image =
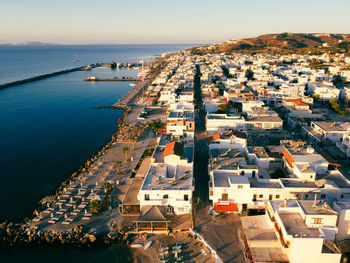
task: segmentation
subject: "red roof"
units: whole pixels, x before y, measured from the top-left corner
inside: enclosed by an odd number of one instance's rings
[[[291,102],[298,106],[308,106],[307,104],[303,103],[301,98],[299,99],[285,99],[284,102]]]
[[[220,139],[220,134],[215,134],[213,135],[207,136],[207,140],[210,141],[208,142]]]
[[[165,157],[169,155],[174,154],[180,156],[182,156],[183,150],[183,144],[178,142],[173,141],[173,142],[166,144],[163,155],[163,157]]]
[[[289,152],[289,151],[286,150],[282,152],[282,153],[286,159],[289,165],[292,167],[292,166],[295,161],[295,160]]]
[[[217,212],[239,212],[237,203],[228,203],[227,205],[214,203],[214,210]]]

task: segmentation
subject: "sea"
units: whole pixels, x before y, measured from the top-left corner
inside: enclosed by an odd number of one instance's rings
[[[74,172],[90,157],[104,146],[117,128],[117,121],[122,114],[122,110],[106,109],[94,109],[95,106],[109,106],[115,103],[131,89],[130,82],[87,82],[83,79],[92,76],[109,78],[116,77],[137,77],[138,70],[118,69],[100,67],[87,71],[78,71],[0,90],[0,205],[0,223],[6,219],[14,221],[20,220],[30,215],[43,197],[52,193],[60,183]],[[134,62],[151,60],[163,53],[183,50],[194,45],[48,45],[46,46],[0,46],[0,84],[6,83],[56,71],[101,62]],[[79,249],[63,247],[38,247],[32,248],[14,248],[0,247],[0,262],[127,262],[127,250],[118,246],[112,246],[107,248]]]

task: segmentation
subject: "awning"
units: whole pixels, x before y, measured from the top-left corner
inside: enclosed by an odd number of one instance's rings
[[[239,212],[237,203],[229,203],[226,205],[214,203],[214,210],[217,212]]]

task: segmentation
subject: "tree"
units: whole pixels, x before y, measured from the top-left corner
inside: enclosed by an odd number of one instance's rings
[[[227,113],[229,108],[228,103],[224,103],[226,104],[219,104],[218,107],[218,112],[223,113]]]
[[[342,115],[346,115],[346,112],[341,110],[340,107],[340,106],[336,100],[335,99],[331,99],[329,102],[331,106],[332,109],[336,112],[337,112]]]
[[[122,164],[123,163],[119,160],[118,160],[114,162],[114,167],[118,168],[117,169],[118,175],[120,172],[120,168]]]
[[[105,182],[104,188],[106,193],[110,192],[111,191],[113,187],[112,186],[109,182]]]
[[[132,148],[133,152],[135,149],[136,137],[135,136],[131,136],[132,146],[133,146]]]
[[[250,82],[250,80],[254,80],[255,78],[254,77],[254,73],[251,68],[248,68],[246,72],[245,76]]]
[[[100,201],[98,200],[92,200],[89,205],[90,210],[94,213],[99,213],[97,212],[101,209],[101,205],[102,206]]]
[[[139,138],[143,130],[143,127],[139,126],[136,127],[136,128],[138,135]]]
[[[128,154],[127,154],[129,150],[129,147],[125,146],[124,146],[122,150],[122,151],[125,155],[125,159],[127,162],[128,158]]]

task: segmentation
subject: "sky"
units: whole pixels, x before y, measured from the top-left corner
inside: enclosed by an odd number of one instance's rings
[[[29,41],[38,41],[48,43],[69,44],[209,44],[234,39],[250,37],[268,33],[292,32],[297,33],[350,33],[350,0],[344,0],[247,0],[171,0],[68,0],[0,0],[0,43],[9,43],[14,44]]]

